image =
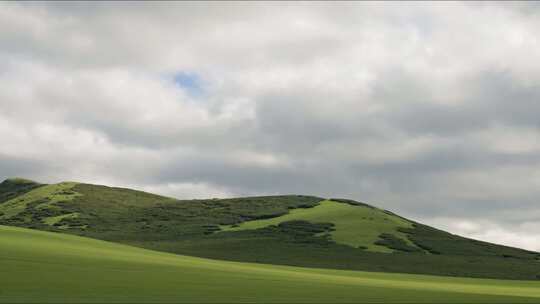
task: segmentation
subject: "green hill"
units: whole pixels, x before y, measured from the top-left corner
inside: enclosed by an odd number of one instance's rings
[[[0,184],[0,205],[0,224],[83,236],[171,253],[224,260],[319,268],[502,279],[535,280],[540,278],[540,257],[539,253],[463,238],[401,217],[388,211],[362,203],[344,199],[326,199],[310,196],[294,195],[198,200],[178,200],[134,190],[70,182],[48,185],[18,180],[8,180]]]
[[[374,303],[378,302],[393,303],[538,303],[540,299],[540,282],[490,280],[440,277],[416,275],[390,274],[305,268],[219,261],[171,254],[75,236],[13,227],[0,226],[0,303]]]
[[[1,183],[0,184],[0,203],[2,203],[32,190],[36,188],[42,186],[35,182],[28,180],[20,178],[11,178],[13,179],[8,179]]]
[[[396,237],[397,240],[406,244],[412,248],[419,250],[407,237],[405,233],[399,231],[399,228],[413,228],[412,223],[396,216],[387,214],[375,208],[361,207],[330,200],[323,200],[315,207],[303,209],[294,209],[284,215],[273,218],[249,221],[234,225],[222,226],[222,231],[236,231],[261,229],[282,224],[291,221],[305,221],[315,223],[333,223],[333,228],[327,234],[331,240],[336,243],[346,245],[356,248],[362,247],[367,250],[377,252],[393,252],[393,249],[379,243],[379,237],[384,234],[390,234]]]

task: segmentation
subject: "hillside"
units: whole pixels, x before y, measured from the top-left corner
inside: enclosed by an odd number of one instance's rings
[[[26,193],[42,185],[29,180],[18,178],[11,178],[13,179],[8,179],[0,183],[0,204],[18,196]]]
[[[134,190],[70,182],[48,185],[17,179],[0,183],[0,197],[6,197],[0,204],[0,224],[79,235],[161,251],[193,256],[235,261],[322,268],[440,275],[485,278],[536,280],[540,278],[540,253],[532,252],[464,238],[417,223],[376,207],[345,199],[326,199],[310,196],[295,195],[198,200],[178,200]]]
[[[438,277],[430,276],[375,273],[304,268],[219,261],[164,253],[81,237],[12,227],[0,226],[0,303],[326,303],[538,303],[540,299],[540,282],[511,281]]]

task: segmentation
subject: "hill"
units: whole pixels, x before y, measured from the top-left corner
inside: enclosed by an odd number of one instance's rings
[[[20,178],[12,178],[4,181],[0,184],[0,203],[2,203],[32,190],[42,185],[33,181]]]
[[[511,281],[438,277],[430,276],[375,273],[318,269],[219,261],[164,253],[81,237],[12,227],[0,226],[0,270],[0,303],[263,303],[406,303],[538,303],[540,299],[540,282]]]
[[[463,238],[401,217],[391,212],[362,203],[344,199],[326,199],[310,196],[293,195],[199,200],[180,200],[128,189],[69,182],[47,185],[18,180],[8,180],[0,184],[0,197],[10,198],[0,202],[0,224],[78,235],[172,253],[223,260],[321,268],[485,278],[535,280],[540,278],[540,257],[539,253]]]

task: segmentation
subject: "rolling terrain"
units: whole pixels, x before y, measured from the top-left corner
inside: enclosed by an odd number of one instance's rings
[[[328,237],[337,244],[341,244],[376,252],[393,252],[393,249],[382,244],[378,237],[386,234],[395,236],[396,240],[407,245],[416,250],[420,251],[421,249],[415,246],[407,237],[405,233],[399,231],[398,228],[413,228],[412,223],[396,216],[385,213],[375,208],[361,207],[330,200],[325,200],[320,202],[317,206],[310,208],[303,208],[294,209],[284,215],[267,219],[249,221],[238,224],[225,226],[220,227],[224,231],[237,231],[262,229],[273,226],[278,226],[291,221],[305,221],[315,223],[332,223],[334,224],[328,233]]]
[[[255,264],[212,260],[166,253],[65,234],[47,232],[0,225],[0,303],[538,303],[540,299],[540,282],[439,277],[419,275],[376,273]]]
[[[24,179],[9,179],[0,184],[0,225],[13,226],[82,236],[165,252],[220,260],[341,270],[437,275],[463,277],[523,280],[538,280],[540,276],[540,253],[463,238],[401,217],[391,212],[352,200],[294,195],[198,200],[179,200],[134,190],[70,182],[48,185],[35,183]]]

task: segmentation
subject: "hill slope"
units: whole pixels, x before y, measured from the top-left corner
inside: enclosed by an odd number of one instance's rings
[[[236,231],[261,229],[273,226],[278,226],[291,221],[305,221],[313,223],[333,223],[332,229],[327,234],[330,239],[336,243],[350,246],[356,248],[363,248],[369,251],[378,252],[393,252],[394,250],[380,243],[379,238],[382,234],[392,235],[398,240],[409,246],[414,250],[421,250],[409,241],[406,234],[399,231],[399,228],[413,228],[412,223],[396,216],[384,213],[377,209],[363,206],[361,207],[330,200],[325,200],[320,202],[317,206],[311,208],[295,209],[284,215],[267,219],[249,221],[239,224],[223,226],[220,228],[224,231]]]
[[[26,193],[42,185],[29,180],[18,178],[11,178],[13,179],[8,179],[0,183],[0,203],[2,203],[18,196]]]
[[[534,303],[540,301],[540,282],[506,281],[478,279],[449,278],[428,276],[388,274],[301,268],[220,261],[169,254],[75,236],[11,227],[0,226],[0,270],[0,303],[224,303],[373,303],[378,302],[395,303]]]
[[[322,198],[296,195],[199,200],[179,200],[128,189],[67,182],[53,185],[34,184],[34,188],[21,191],[0,203],[0,224],[73,234],[122,243],[162,251],[216,259],[309,267],[373,271],[510,279],[540,279],[540,262],[538,253],[463,238],[400,217],[390,212],[351,200],[337,199],[326,200]],[[3,192],[4,183],[0,184],[0,198]]]

